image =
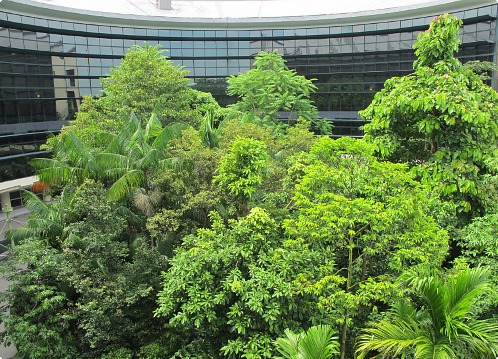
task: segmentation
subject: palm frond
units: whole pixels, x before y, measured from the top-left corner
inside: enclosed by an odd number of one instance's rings
[[[492,321],[480,320],[473,318],[472,308],[482,293],[489,289],[490,269],[479,267],[461,270],[443,280],[438,275],[430,276],[424,279],[410,272],[406,278],[421,301],[421,307],[417,309],[397,307],[393,309],[394,316],[390,321],[384,320],[363,331],[357,349],[360,358],[364,358],[368,352],[375,350],[380,353],[378,357],[395,357],[401,354],[403,350],[410,348],[415,358],[430,358],[455,359],[459,357],[495,357],[498,353],[498,323]]]
[[[454,350],[452,348],[450,344],[450,343],[445,342],[443,343],[437,343],[433,348],[430,353],[430,359],[431,358],[444,359],[457,359],[458,357]],[[415,355],[419,354],[416,350]],[[429,356],[425,356],[425,357],[429,358]],[[423,358],[424,356],[420,356]]]
[[[30,210],[33,215],[45,218],[49,216],[50,210],[49,206],[35,194],[29,191],[23,191],[22,195],[24,204]]]
[[[390,357],[395,357],[400,355],[415,344],[420,341],[417,328],[412,328],[401,322],[390,323],[389,321],[381,321],[381,322],[374,324],[372,328],[364,329],[363,334],[359,336],[356,352],[358,353],[358,358],[364,358],[369,351],[379,351],[383,356]]]
[[[137,163],[137,167],[145,170],[146,169],[152,167],[157,167],[157,165],[161,157],[164,157],[164,150],[150,149],[145,155],[144,157],[140,159]]]
[[[303,335],[304,334],[297,334],[288,329],[284,331],[286,338],[280,338],[276,339],[276,343],[278,352],[282,354],[283,358],[292,359],[297,359],[299,352],[299,343]]]
[[[37,174],[40,181],[46,183],[54,185],[64,185],[74,183],[80,183],[83,178],[83,169],[76,167],[70,167],[63,165],[59,167],[49,167],[38,170]]]
[[[66,164],[56,159],[46,158],[34,158],[29,161],[30,164],[37,169],[42,169],[46,168],[59,167],[66,166]]]
[[[149,120],[146,125],[145,133],[145,137],[146,141],[150,143],[151,140],[159,135],[163,129],[162,125],[156,113],[152,113],[152,114]]]
[[[105,152],[110,153],[115,153],[124,154],[126,153],[125,148],[128,147],[130,140],[132,136],[140,125],[139,121],[135,114],[132,112],[129,117],[129,118],[126,122],[126,124],[120,132],[113,138],[111,142],[106,149]]]
[[[140,125],[136,130],[134,134],[133,134],[129,143],[126,149],[128,151],[132,149],[136,151],[138,150],[141,155],[145,154],[148,150],[149,146],[145,140],[145,137],[142,129]]]
[[[151,148],[161,150],[165,148],[166,144],[175,138],[179,137],[181,135],[182,131],[189,127],[186,123],[172,123],[165,127],[152,143]]]
[[[335,332],[329,325],[320,325],[309,328],[305,335],[302,338],[299,343],[299,351],[302,357],[308,359],[329,359],[335,354],[339,353],[339,344],[336,337],[334,337]]]
[[[22,228],[17,228],[9,230],[5,233],[5,238],[16,243],[18,243],[28,238],[33,238],[34,234],[29,228],[25,227],[20,227]]]
[[[435,333],[439,333],[444,331],[444,327],[446,324],[446,312],[447,308],[445,298],[446,297],[445,292],[446,288],[443,281],[437,277],[432,277],[423,284],[420,288],[420,298],[426,307],[427,309],[427,313],[431,318],[431,324]]]
[[[107,170],[103,173],[103,174],[105,178],[109,179],[111,181],[116,181],[124,175],[130,170],[126,168],[112,168]]]
[[[449,278],[446,288],[448,311],[448,316],[452,319],[462,319],[466,317],[475,303],[475,299],[485,292],[489,287],[489,280],[491,273],[488,268],[480,267],[476,267],[459,273],[455,276]]]
[[[116,168],[127,168],[129,163],[129,157],[125,155],[114,153],[103,152],[96,155],[95,158],[97,164],[101,171],[105,171]]]
[[[498,356],[498,323],[494,320],[475,320],[468,323],[467,324],[465,329],[462,328],[458,336],[459,340],[465,343],[465,347],[469,349],[473,353],[482,354],[486,354],[494,357]]]
[[[139,170],[131,170],[126,173],[114,183],[111,187],[108,192],[108,199],[112,201],[117,201],[125,196],[136,188],[141,186],[144,181],[144,175],[143,171]]]
[[[93,158],[91,151],[86,147],[74,132],[70,131],[71,132],[67,132],[60,136],[60,140],[56,142],[56,144],[54,147],[54,156],[55,158],[67,163],[71,166],[83,168]]]
[[[359,336],[358,344],[356,350],[359,355],[358,358],[364,358],[368,352],[376,350],[387,356],[395,357],[400,355],[413,345],[423,340],[418,322],[416,310],[408,301],[399,301],[394,304],[392,309],[393,317],[388,320],[384,320],[377,323],[373,323],[372,327],[363,330],[363,334]]]
[[[121,206],[116,209],[117,213],[122,216],[130,223],[135,226],[139,227],[143,227],[144,226],[146,222],[144,218],[139,216],[132,211],[128,208],[124,206]]]

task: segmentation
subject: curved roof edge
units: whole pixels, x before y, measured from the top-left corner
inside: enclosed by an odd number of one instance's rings
[[[496,4],[497,0],[429,0],[425,3],[368,11],[351,12],[345,13],[271,17],[241,17],[237,18],[225,17],[216,18],[202,17],[192,17],[172,16],[165,11],[165,16],[156,16],[103,12],[91,10],[85,10],[39,2],[31,0],[0,0],[0,8],[10,12],[49,19],[86,23],[125,26],[134,26],[152,28],[160,28],[165,27],[183,29],[244,29],[289,28],[367,23],[372,22],[377,22],[432,15],[469,9],[481,6]]]

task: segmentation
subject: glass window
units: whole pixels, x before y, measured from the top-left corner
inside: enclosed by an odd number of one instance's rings
[[[109,34],[111,33],[111,29],[110,26],[105,26],[99,25],[98,30],[99,33],[102,34]]]
[[[111,39],[105,38],[101,38],[100,41],[100,46],[107,47],[111,47],[112,45]]]
[[[123,33],[123,29],[120,27],[116,27],[114,26],[110,28],[111,31],[110,32],[114,35],[122,35]]]
[[[472,9],[468,10],[465,10],[464,14],[464,18],[466,19],[470,18],[477,17],[477,9]]]
[[[34,18],[25,16],[23,16],[22,21],[23,24],[30,25],[34,25],[35,23]]]
[[[22,23],[21,18],[21,16],[14,14],[9,13],[8,16],[7,15],[9,21],[16,23]]]
[[[96,25],[87,25],[87,32],[92,33],[99,33],[99,27]]]
[[[61,22],[61,29],[68,30],[74,31],[74,27],[73,23],[67,22]]]
[[[376,31],[377,29],[377,24],[366,24],[365,27],[365,31]]]
[[[180,30],[170,30],[170,35],[171,37],[175,37],[179,38],[183,35],[182,34]]]
[[[356,33],[360,33],[365,31],[365,25],[354,25],[353,28],[353,32]]]
[[[86,24],[75,23],[74,26],[75,31],[81,32],[85,32],[87,31],[87,27]]]

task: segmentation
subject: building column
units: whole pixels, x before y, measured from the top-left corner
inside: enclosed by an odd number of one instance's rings
[[[2,205],[2,210],[4,210],[6,205],[12,206],[11,205],[10,192],[6,191],[8,192],[4,192],[0,193],[0,201]]]

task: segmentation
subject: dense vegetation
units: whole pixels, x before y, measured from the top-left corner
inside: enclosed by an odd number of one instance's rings
[[[497,296],[491,285],[498,283],[497,191],[498,177],[498,94],[454,57],[460,22],[447,14],[436,18],[415,45],[417,57],[412,76],[390,79],[362,115],[367,121],[365,139],[318,137],[309,128],[325,127],[308,97],[315,85],[287,68],[277,53],[259,53],[252,71],[229,78],[229,93],[240,97],[237,103],[222,109],[211,96],[189,88],[185,70],[172,65],[156,46],[134,47],[103,82],[105,97],[85,98],[75,121],[47,144],[53,151],[53,158],[33,160],[41,181],[50,184],[56,201],[48,205],[29,192],[24,196],[32,214],[25,227],[8,233],[14,244],[9,258],[2,266],[4,274],[13,283],[3,295],[4,340],[12,342],[26,358],[168,359],[173,358],[302,358],[495,358],[498,354]],[[298,113],[299,118],[290,115],[286,125],[278,121],[278,112]]]

